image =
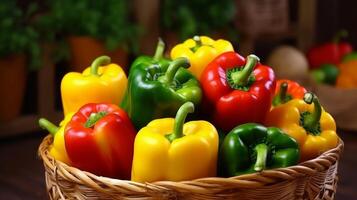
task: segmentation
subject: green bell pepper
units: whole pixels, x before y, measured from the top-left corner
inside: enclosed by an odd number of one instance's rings
[[[344,57],[343,55],[342,62],[342,63],[347,62],[353,60],[357,60],[357,52],[353,51],[355,52],[352,52],[348,54],[347,53]]]
[[[197,107],[201,100],[202,93],[199,82],[187,69],[190,65],[188,59],[184,58],[178,58],[172,61],[162,58],[162,54],[164,49],[164,43],[160,40],[154,57],[142,56],[136,59],[132,65],[129,73],[127,90],[121,106],[127,112],[135,126],[138,130],[154,119],[168,117],[174,117],[180,106],[186,102],[193,102]]]
[[[312,71],[312,75],[316,82],[321,83],[329,84],[330,85],[334,85],[336,82],[337,78],[339,74],[339,70],[338,67],[332,64],[322,64],[321,67]]]
[[[248,123],[236,127],[227,134],[220,149],[218,166],[220,175],[226,177],[235,176],[248,173],[259,172],[266,169],[285,167],[297,164],[299,159],[299,152],[298,143],[291,137],[278,128],[272,127],[267,128],[262,125],[253,123]]]

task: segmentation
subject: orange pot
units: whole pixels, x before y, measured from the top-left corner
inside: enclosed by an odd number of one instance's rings
[[[26,60],[24,55],[11,55],[11,56],[0,58],[0,90],[2,94],[0,100],[0,122],[9,121],[15,119],[20,113],[22,105],[24,94],[26,82],[26,69],[25,62]]]
[[[111,57],[113,62],[118,64],[125,69],[126,67],[128,57],[127,52],[121,49],[116,50],[112,52],[107,51],[104,46],[102,42],[94,38],[87,36],[72,36],[68,38],[68,42],[70,47],[71,53],[71,59],[70,63],[73,71],[81,72],[91,64],[93,60],[99,56],[103,55],[107,55]]]

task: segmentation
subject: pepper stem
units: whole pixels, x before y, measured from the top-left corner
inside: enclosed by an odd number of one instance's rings
[[[242,86],[245,86],[248,82],[248,80],[254,69],[254,68],[259,61],[259,59],[256,55],[250,54],[252,55],[247,56],[247,60],[245,65],[243,68],[243,70],[234,72],[231,73],[231,78],[234,84]]]
[[[280,86],[279,94],[278,95],[280,99],[281,102],[284,103],[286,102],[287,94],[288,84],[287,82],[283,82]]]
[[[59,127],[54,124],[46,119],[44,118],[40,118],[38,122],[40,127],[45,130],[46,130],[54,136],[55,136],[55,135],[59,129]]]
[[[107,65],[111,63],[111,58],[108,56],[99,56],[101,57],[97,57],[92,63],[90,69],[90,73],[93,75],[99,76],[98,71],[99,67],[103,65]]]
[[[84,125],[86,128],[90,128],[96,124],[96,122],[103,118],[103,117],[107,115],[107,112],[103,111],[101,111],[97,113],[91,113],[88,119]]]
[[[194,104],[191,102],[186,102],[180,107],[176,115],[174,125],[173,133],[166,135],[166,138],[171,142],[176,139],[183,137],[183,126],[188,113],[193,113],[194,111]]]
[[[169,84],[173,82],[174,77],[177,72],[181,67],[188,68],[190,65],[189,61],[187,58],[183,57],[178,57],[180,58],[177,58],[171,62],[165,74],[157,79],[161,82],[165,83],[169,83]]]
[[[322,108],[320,103],[316,95],[310,92],[306,92],[308,93],[305,93],[303,100],[308,104],[314,103],[314,108],[313,112],[306,115],[303,120],[303,124],[304,128],[311,130],[315,129],[318,125],[321,117],[322,112]]]
[[[344,38],[348,37],[348,32],[345,30],[341,30],[335,34],[332,40],[333,43],[339,43],[342,38]]]
[[[273,101],[273,105],[276,106],[280,104],[283,104],[289,101],[290,99],[291,101],[291,96],[287,94],[288,87],[288,83],[286,82],[284,82],[280,84],[280,88],[278,94],[274,97]]]
[[[202,44],[202,42],[199,36],[198,37],[197,35],[193,37],[193,39],[196,43],[197,46],[201,46]]]
[[[266,163],[268,152],[268,146],[265,144],[259,144],[254,148],[255,150],[257,155],[256,157],[256,161],[254,165],[254,170],[258,172],[259,172],[265,169],[266,167]]]
[[[155,61],[159,61],[163,56],[164,51],[165,47],[165,44],[161,38],[158,38],[158,41],[157,46],[155,52],[155,54],[153,58]]]
[[[196,35],[196,36],[193,37],[194,42],[195,40],[196,45],[190,49],[194,52],[196,52],[202,45],[202,41],[200,37]]]

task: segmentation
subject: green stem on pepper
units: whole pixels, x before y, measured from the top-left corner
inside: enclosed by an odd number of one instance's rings
[[[40,118],[38,122],[40,127],[43,129],[47,130],[50,134],[51,133],[54,137],[57,132],[59,128],[59,127],[55,125],[51,122],[44,118]]]
[[[197,36],[197,35],[193,37],[194,42],[195,40],[196,45],[190,49],[194,52],[195,52],[202,46],[202,42],[199,36]]]
[[[193,113],[194,111],[194,104],[191,102],[186,102],[180,107],[176,115],[174,125],[173,133],[166,135],[166,138],[171,142],[176,139],[183,137],[183,126],[185,122],[186,116],[187,118],[188,113]]]
[[[107,65],[111,63],[111,58],[108,56],[101,56],[97,58],[92,62],[90,69],[90,74],[97,76],[99,75],[98,72],[99,67],[103,65]]]
[[[286,103],[287,102],[291,100],[293,98],[287,93],[288,87],[288,83],[286,82],[284,82],[280,84],[280,86],[278,94],[274,97],[273,101],[273,105],[275,106]]]
[[[165,47],[165,44],[161,38],[159,38],[158,41],[157,45],[153,59],[156,61],[159,61],[163,56],[164,51]]]
[[[108,112],[100,111],[102,112],[95,113],[91,113],[84,126],[87,128],[90,128],[95,125],[95,123],[101,119],[108,114],[106,113]]]
[[[163,83],[172,84],[173,84],[174,77],[177,72],[181,67],[186,68],[188,68],[190,65],[189,61],[187,58],[183,57],[178,57],[180,58],[177,58],[171,62],[167,70],[163,76],[159,77],[159,79],[158,80]]]
[[[233,72],[230,74],[232,82],[236,85],[243,86],[247,85],[249,78],[251,75],[254,69],[254,68],[259,61],[259,58],[255,55],[252,54],[247,57],[246,65],[245,63],[245,65],[241,71],[237,71]]]
[[[313,133],[318,132],[320,121],[321,116],[322,112],[322,108],[320,103],[318,99],[315,94],[308,92],[309,93],[305,93],[303,100],[308,104],[314,103],[314,109],[312,113],[306,113],[303,118],[302,122],[305,129]]]
[[[263,144],[258,144],[254,149],[256,152],[256,161],[254,165],[254,170],[258,172],[259,172],[265,169],[266,167],[266,163],[268,152],[268,146],[266,144],[262,143]]]

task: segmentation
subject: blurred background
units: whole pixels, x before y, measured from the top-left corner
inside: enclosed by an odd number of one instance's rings
[[[152,55],[159,36],[165,41],[168,52],[175,45],[195,35],[207,35],[216,39],[223,38],[231,41],[236,51],[245,56],[253,52],[261,58],[263,63],[267,63],[276,69],[278,77],[294,79],[317,93],[326,109],[336,116],[340,135],[346,143],[345,151],[340,168],[340,178],[337,199],[354,199],[357,194],[357,175],[353,171],[357,165],[357,159],[353,154],[357,149],[357,111],[354,105],[357,101],[357,91],[352,83],[347,87],[340,86],[336,80],[331,82],[321,80],[314,71],[309,69],[308,51],[313,47],[332,42],[334,36],[343,30],[349,34],[341,40],[357,48],[357,1],[353,0],[222,0],[218,1],[200,0],[104,0],[100,1],[94,0],[25,0],[9,1],[1,0],[0,5],[0,162],[0,197],[6,199],[46,199],[43,168],[36,154],[37,148],[42,139],[47,133],[40,130],[37,124],[38,118],[43,116],[57,123],[63,118],[60,94],[60,83],[63,76],[70,71],[80,71],[89,66],[93,59],[104,54],[108,55],[127,72],[136,56],[144,54]]]

